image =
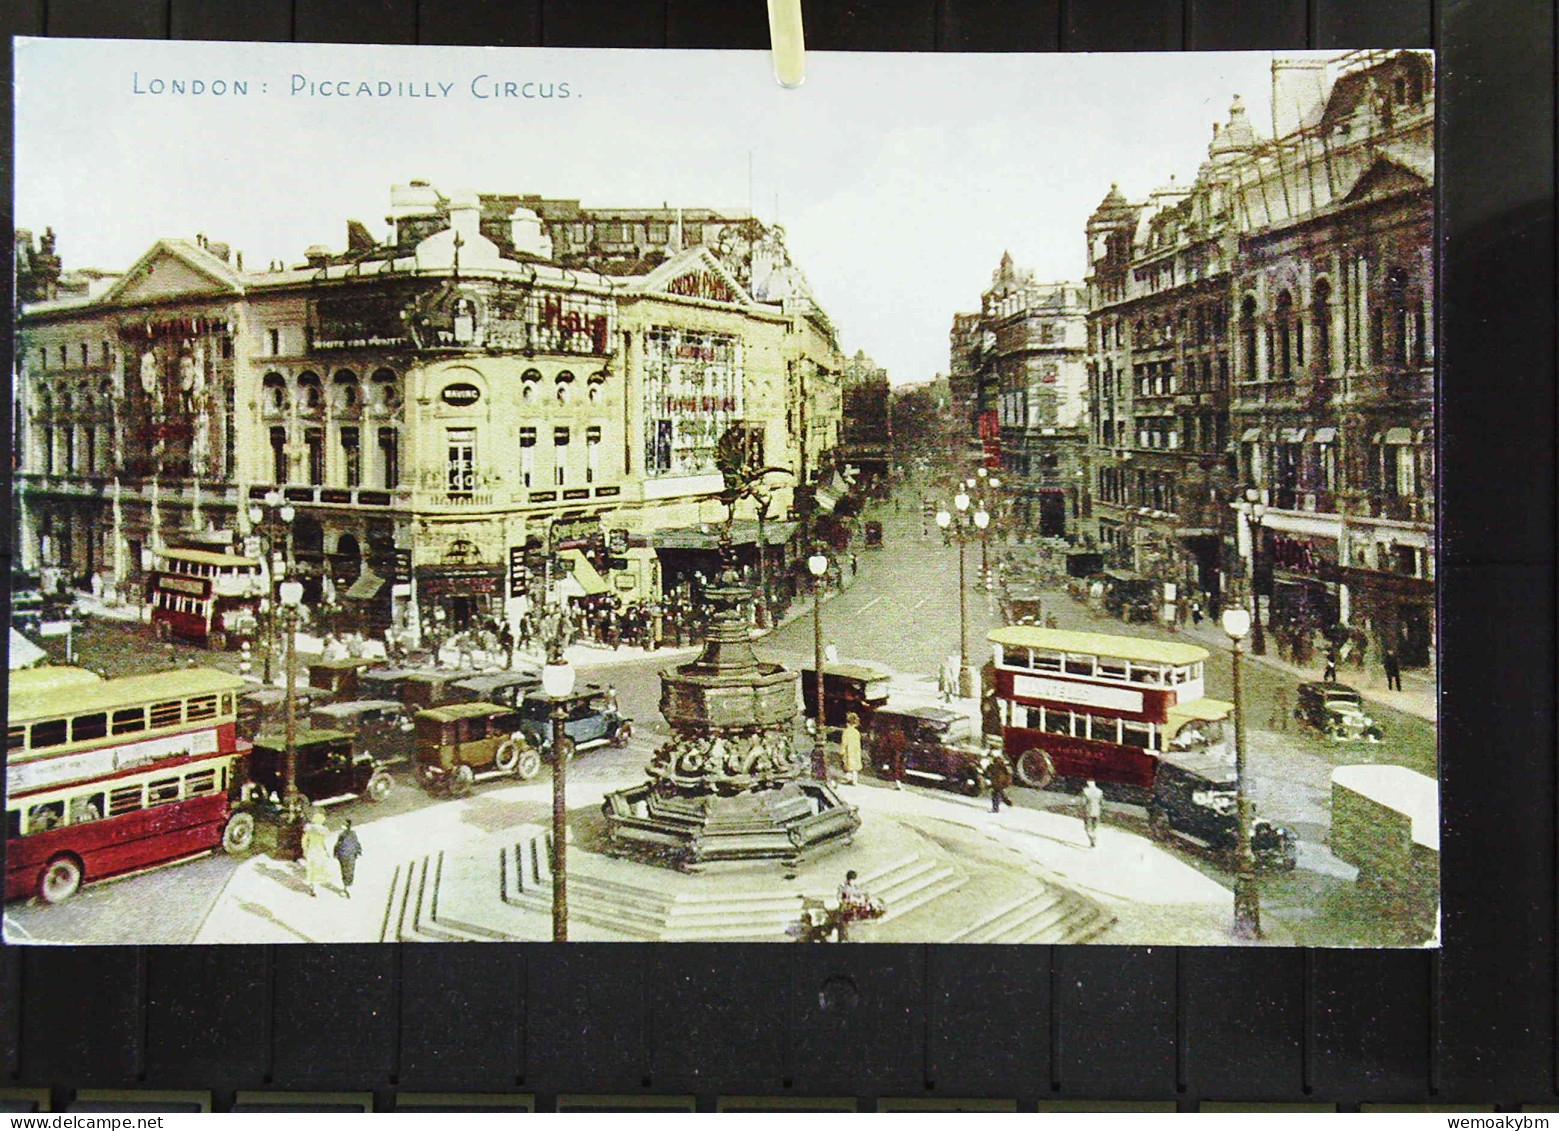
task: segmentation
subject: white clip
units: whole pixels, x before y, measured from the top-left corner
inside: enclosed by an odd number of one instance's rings
[[[804,41],[801,0],[768,0],[768,10],[775,75],[778,82],[784,87],[793,89],[803,84],[805,78]]]

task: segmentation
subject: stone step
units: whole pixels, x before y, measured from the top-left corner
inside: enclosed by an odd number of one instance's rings
[[[951,942],[992,942],[995,936],[1015,925],[1026,922],[1062,900],[1059,893],[1047,887],[1027,892],[1001,905],[952,937]]]

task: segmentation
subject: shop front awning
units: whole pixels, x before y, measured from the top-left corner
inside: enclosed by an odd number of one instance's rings
[[[561,552],[561,557],[570,567],[572,579],[579,585],[583,596],[594,596],[609,592],[609,587],[594,566],[586,559],[579,549],[568,549]]]
[[[1315,431],[1314,440],[1317,444],[1325,444],[1335,442],[1336,436],[1336,429],[1328,427],[1326,428],[1319,428]]]
[[[695,550],[716,551],[720,546],[721,524],[710,523],[694,527],[664,529],[656,531],[651,537],[652,546],[658,550]],[[798,523],[782,520],[770,520],[763,524],[763,541],[767,546],[783,545],[793,537]],[[754,520],[739,520],[732,525],[731,538],[732,546],[756,545],[758,541],[758,523]]]
[[[1303,443],[1307,435],[1307,429],[1303,428],[1284,428],[1281,432],[1281,441],[1287,443]]]
[[[1398,427],[1389,429],[1385,432],[1381,441],[1388,445],[1408,445],[1414,442],[1411,428]]]
[[[1252,442],[1261,439],[1262,431],[1260,427],[1252,427],[1247,429],[1242,433],[1240,438],[1241,442]]]
[[[377,596],[384,584],[384,579],[378,576],[366,568],[352,584],[345,594],[346,599],[359,600],[370,600]]]

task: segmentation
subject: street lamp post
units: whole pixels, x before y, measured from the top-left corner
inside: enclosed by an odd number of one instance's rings
[[[959,644],[960,648],[959,691],[961,699],[975,695],[975,677],[969,660],[967,624],[966,561],[965,555],[970,523],[983,534],[990,517],[982,507],[975,510],[971,518],[968,514],[972,499],[967,491],[961,490],[954,499],[955,514],[943,508],[936,514],[936,522],[943,531],[955,536],[959,551]],[[972,478],[967,485],[975,484]]]
[[[1231,608],[1222,613],[1222,624],[1232,643],[1232,675],[1234,706],[1236,761],[1236,798],[1238,823],[1237,868],[1234,896],[1234,934],[1240,938],[1254,940],[1261,938],[1259,894],[1256,883],[1252,838],[1252,811],[1246,784],[1246,745],[1241,678],[1243,640],[1251,628],[1251,614],[1242,608]]]
[[[566,942],[568,937],[567,888],[567,828],[566,783],[569,744],[565,731],[566,719],[572,702],[575,679],[574,669],[563,656],[561,631],[550,642],[548,660],[542,671],[543,690],[551,699],[551,733],[553,760],[552,801],[552,831],[553,847],[551,864],[553,889],[552,904],[553,942]]]
[[[274,648],[276,603],[278,579],[291,573],[291,525],[295,516],[295,509],[283,500],[281,492],[273,489],[265,494],[260,503],[251,504],[247,512],[252,526],[259,529],[266,568],[269,572],[269,588],[262,612],[268,608],[266,627],[267,645],[264,660],[264,680],[268,685],[272,678],[272,661]],[[287,553],[284,566],[276,549],[277,533],[285,530]]]
[[[303,584],[290,578],[280,583],[279,590],[286,632],[285,671],[283,781],[282,816],[287,831],[286,845],[295,855],[301,852],[301,828],[304,806],[297,784],[296,659],[296,636],[299,608],[303,595]]]
[[[819,781],[826,780],[826,755],[824,744],[826,708],[824,668],[825,662],[822,621],[823,581],[829,562],[827,555],[819,547],[807,558],[807,568],[812,578],[814,613],[814,661],[816,710],[812,758],[814,774]]]
[[[1251,608],[1254,629],[1251,639],[1251,650],[1253,655],[1266,655],[1266,645],[1257,580],[1260,546],[1260,534],[1266,509],[1259,489],[1253,487],[1246,490],[1245,495],[1248,504],[1249,530],[1251,545]]]

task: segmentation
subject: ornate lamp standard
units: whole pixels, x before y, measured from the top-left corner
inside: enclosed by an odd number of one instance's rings
[[[824,667],[825,661],[822,620],[823,592],[823,580],[829,564],[829,557],[818,547],[807,559],[807,569],[812,578],[814,613],[814,660],[816,713],[812,757],[814,773],[818,780],[826,780],[826,755],[824,745],[826,710]]]
[[[1262,491],[1252,486],[1244,492],[1248,507],[1248,530],[1251,546],[1251,601],[1254,630],[1251,641],[1251,650],[1253,655],[1263,655],[1267,652],[1261,612],[1261,598],[1257,586],[1257,576],[1260,548],[1260,538],[1266,506],[1262,501]]]
[[[558,632],[554,633],[549,643],[547,662],[542,671],[542,689],[551,700],[551,729],[553,764],[552,797],[552,849],[551,864],[553,888],[552,901],[553,942],[565,942],[568,937],[567,881],[567,821],[566,792],[567,766],[571,757],[572,745],[565,732],[566,721],[573,705],[589,694],[574,694],[575,670],[562,655],[561,619]]]
[[[1259,895],[1256,883],[1252,838],[1252,811],[1246,788],[1246,746],[1241,679],[1243,640],[1251,627],[1252,619],[1248,610],[1232,608],[1222,613],[1222,626],[1232,642],[1232,673],[1234,708],[1236,759],[1236,790],[1238,825],[1237,872],[1234,895],[1234,934],[1240,938],[1254,940],[1261,938]]]
[[[976,509],[971,517],[967,514],[972,501],[967,491],[961,490],[954,499],[955,515],[944,508],[935,515],[938,526],[955,537],[959,548],[959,579],[958,583],[960,638],[960,698],[967,698],[974,695],[976,686],[975,673],[969,661],[967,634],[967,616],[965,551],[971,527],[979,531],[981,537],[989,522],[989,516],[983,508]]]
[[[301,854],[301,828],[304,816],[304,800],[297,787],[296,706],[296,638],[303,587],[297,580],[288,577],[278,588],[286,636],[285,645],[285,676],[282,822],[284,826],[283,846],[295,858]]]
[[[264,680],[268,685],[272,678],[272,664],[274,648],[276,604],[278,579],[291,571],[284,567],[276,548],[277,532],[286,532],[287,564],[291,558],[291,525],[295,516],[295,508],[284,502],[281,492],[274,489],[266,493],[261,503],[253,503],[248,507],[247,514],[251,524],[260,533],[265,563],[270,572],[268,590],[261,602],[261,613],[266,619],[266,647],[264,659]]]

